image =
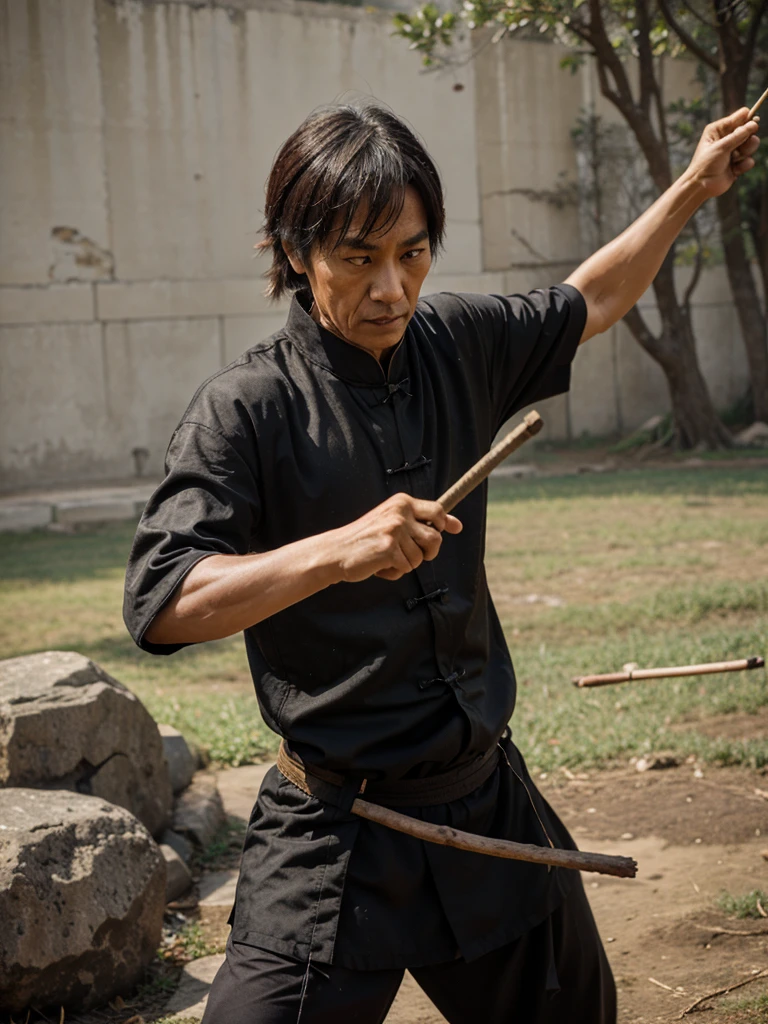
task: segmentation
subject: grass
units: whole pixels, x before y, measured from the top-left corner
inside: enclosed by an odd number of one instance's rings
[[[721,893],[717,901],[718,908],[727,915],[741,919],[753,918],[758,920],[764,917],[758,907],[758,902],[764,911],[768,911],[768,894],[762,890],[756,889],[740,896],[734,896],[727,892]]]
[[[632,684],[588,691],[576,690],[569,681],[574,674],[615,670],[629,660],[647,666],[717,660],[767,653],[768,639],[768,472],[763,468],[648,468],[626,472],[494,481],[490,489],[487,554],[489,582],[514,661],[519,682],[518,703],[512,722],[515,739],[533,768],[547,771],[558,765],[596,765],[657,749],[671,750],[717,763],[768,764],[768,744],[758,738],[713,738],[697,730],[697,724],[713,716],[757,711],[768,704],[768,682],[764,671]],[[173,724],[208,752],[215,763],[238,765],[273,755],[278,740],[261,721],[240,637],[186,649],[168,658],[152,657],[136,649],[121,623],[122,578],[133,532],[132,525],[116,525],[69,535],[46,534],[0,535],[0,658],[49,649],[82,651],[134,690],[157,719]]]

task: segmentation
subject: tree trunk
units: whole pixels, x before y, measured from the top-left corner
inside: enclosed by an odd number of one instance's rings
[[[658,335],[652,334],[636,306],[624,319],[636,340],[661,367],[667,380],[672,407],[676,443],[681,449],[702,448],[713,450],[731,446],[733,442],[730,433],[719,419],[698,362],[693,331],[685,308],[678,301],[674,284],[674,255],[673,250],[665,260],[653,284],[662,327]]]
[[[748,361],[755,416],[757,420],[768,422],[768,342],[766,336],[766,325],[746,248],[742,229],[739,199],[736,189],[732,188],[716,200],[728,277],[741,329]]]

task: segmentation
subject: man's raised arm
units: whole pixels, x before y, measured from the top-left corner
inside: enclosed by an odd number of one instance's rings
[[[580,291],[587,304],[587,319],[582,342],[608,329],[627,313],[652,283],[675,239],[690,218],[706,199],[723,194],[740,176],[755,166],[752,157],[759,145],[757,120],[748,120],[749,110],[745,107],[727,117],[712,123],[706,127],[689,166],[677,181],[659,197],[653,205],[615,239],[600,249],[579,266],[566,281]]]

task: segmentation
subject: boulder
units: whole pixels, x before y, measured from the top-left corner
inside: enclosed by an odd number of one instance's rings
[[[158,729],[161,737],[172,789],[174,794],[183,791],[190,783],[197,767],[197,759],[190,749],[182,733],[170,725],[164,724],[158,724]]]
[[[189,869],[181,857],[170,845],[160,843],[159,848],[166,865],[166,880],[165,897],[167,903],[177,900],[191,888],[193,880]]]
[[[127,994],[140,979],[145,967],[152,961],[160,941],[165,900],[165,861],[148,831],[132,814],[99,798],[63,791],[10,788],[0,790],[0,965],[0,1010],[19,1013],[31,1004],[40,1007],[62,1005],[74,1010],[94,1008],[119,994]]]
[[[155,836],[160,834],[168,821],[172,798],[171,787],[158,726],[135,695],[87,658],[73,652],[48,652],[0,661],[0,786],[66,789],[102,798],[132,812]]]
[[[191,863],[193,852],[193,847],[189,840],[184,836],[170,829],[165,829],[161,835],[158,841],[162,845],[166,845],[173,849],[187,866]]]
[[[217,786],[215,777],[200,771],[195,776],[191,784],[177,799],[174,809],[173,830],[189,837],[202,849],[210,844],[219,828],[226,822],[226,816],[221,798]]]

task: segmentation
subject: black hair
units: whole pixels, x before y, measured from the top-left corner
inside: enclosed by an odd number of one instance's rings
[[[443,195],[439,174],[422,143],[404,122],[384,108],[372,104],[361,107],[337,106],[312,113],[282,146],[274,162],[267,184],[263,240],[256,248],[272,251],[272,266],[265,276],[268,280],[267,294],[274,298],[307,285],[306,275],[295,273],[286,255],[285,244],[306,264],[313,246],[325,244],[334,228],[339,229],[334,245],[344,238],[362,201],[366,203],[366,217],[359,236],[386,230],[401,214],[407,186],[412,185],[420,196],[426,212],[430,248],[434,258],[442,246],[445,222]]]

